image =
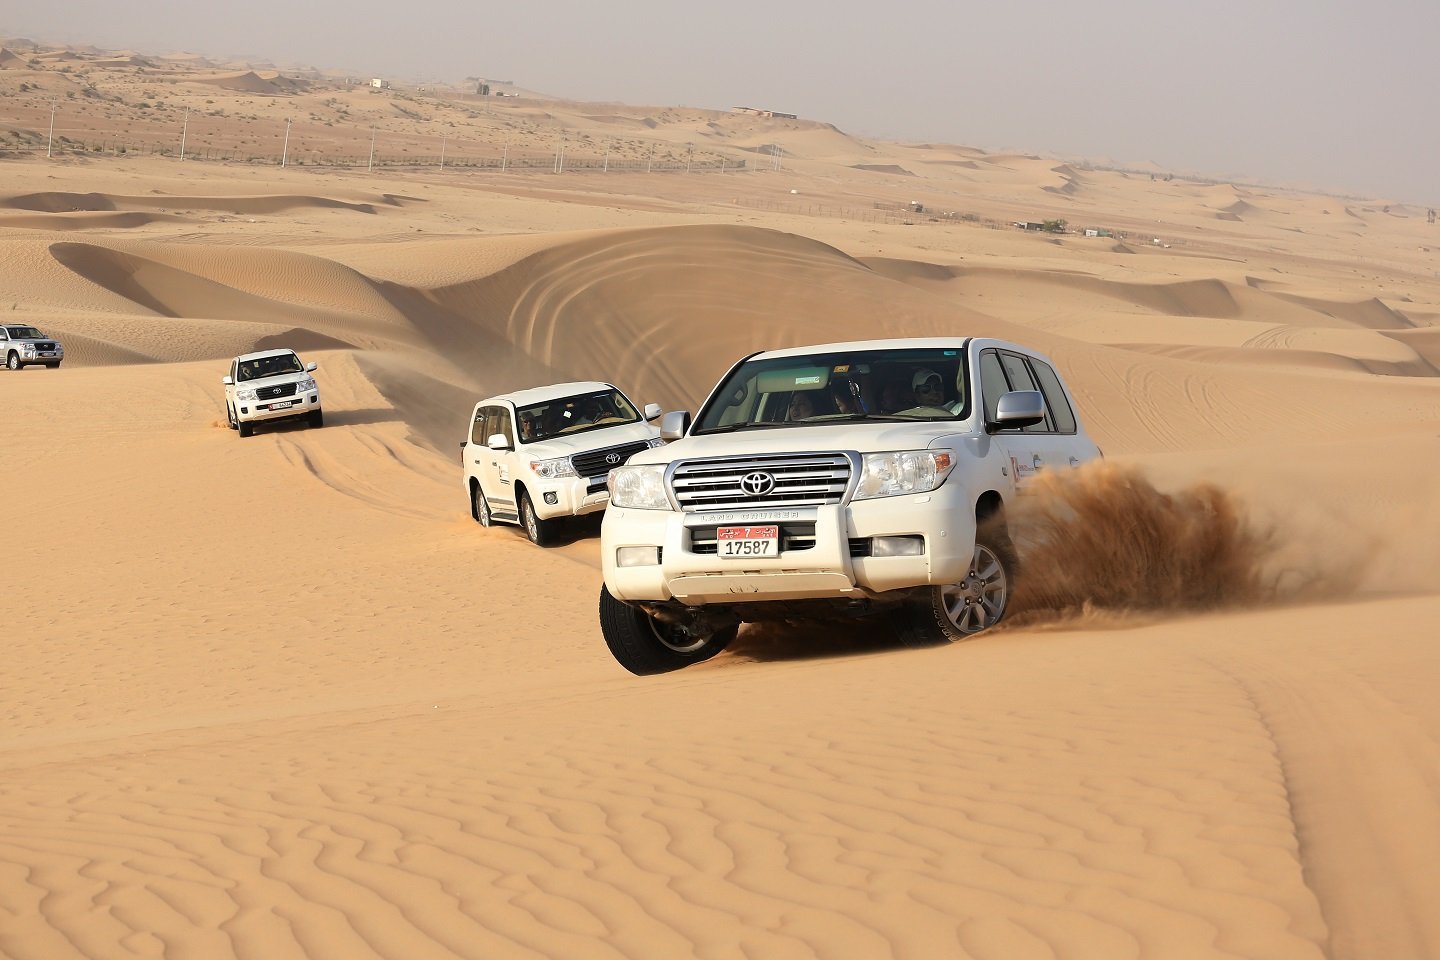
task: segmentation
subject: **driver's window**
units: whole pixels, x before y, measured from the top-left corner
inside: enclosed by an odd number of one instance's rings
[[[496,434],[501,434],[512,447],[514,443],[513,429],[510,424],[510,419],[508,409],[502,406],[494,406],[487,409],[485,441],[488,441],[489,437]]]
[[[490,407],[482,407],[477,410],[472,428],[471,442],[477,445],[484,446],[488,440],[488,436],[486,432]]]
[[[996,351],[988,350],[982,353],[980,360],[980,376],[986,423],[994,423],[997,415],[999,398],[1009,391],[1009,386]]]

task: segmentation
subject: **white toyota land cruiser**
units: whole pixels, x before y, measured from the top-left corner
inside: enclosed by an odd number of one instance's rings
[[[319,365],[315,361],[305,365],[292,349],[277,349],[242,355],[233,359],[228,374],[222,377],[228,425],[243,437],[251,437],[256,424],[303,419],[310,428],[323,427],[323,414],[317,382],[312,375]]]
[[[669,671],[713,657],[730,642],[742,621],[884,615],[905,643],[923,645],[967,638],[1004,617],[1017,562],[1004,523],[1004,506],[1036,470],[1072,467],[1101,455],[1080,424],[1073,400],[1050,361],[1024,347],[987,338],[856,341],[757,353],[736,363],[708,397],[692,423],[688,412],[666,413],[660,433],[669,443],[609,472],[610,504],[601,529],[603,575],[598,618],[608,646],[622,667],[641,675]]]
[[[487,527],[498,521],[519,524],[533,544],[548,546],[554,542],[559,519],[604,510],[609,500],[606,477],[609,470],[628,461],[635,453],[664,444],[651,422],[660,416],[660,406],[647,404],[643,416],[618,388],[603,382],[572,382],[524,390],[479,401],[473,411],[467,440],[461,441],[463,476],[473,519]]]

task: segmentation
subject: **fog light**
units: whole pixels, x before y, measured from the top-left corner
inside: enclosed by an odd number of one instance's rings
[[[616,549],[616,562],[618,567],[630,567],[656,565],[659,563],[660,548],[656,546],[624,546]]]
[[[924,536],[914,535],[909,536],[875,537],[872,542],[872,557],[919,556],[924,555],[925,548]]]
[[[557,493],[553,491],[549,492],[545,492],[543,495],[544,502],[548,505],[556,505],[558,501]]]
[[[239,411],[243,414],[248,414],[249,412],[248,407],[241,407]]]

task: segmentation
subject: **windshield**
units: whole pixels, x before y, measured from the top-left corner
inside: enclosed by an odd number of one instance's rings
[[[575,395],[516,408],[521,443],[532,443],[560,436],[568,436],[613,426],[639,422],[641,416],[627,398],[616,389],[611,389]]]
[[[717,390],[708,406],[700,414],[695,434],[754,428],[798,427],[848,420],[961,420],[969,417],[970,403],[965,350],[958,348],[911,348],[840,351],[755,360],[742,364]]]
[[[287,374],[303,372],[304,368],[298,356],[293,353],[241,361],[239,365],[238,378],[240,382]]]
[[[46,339],[44,335],[36,328],[29,326],[10,326],[6,328],[11,339],[19,340],[22,339]]]

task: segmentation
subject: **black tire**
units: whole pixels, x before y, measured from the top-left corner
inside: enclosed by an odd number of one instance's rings
[[[965,579],[958,583],[930,587],[922,600],[909,605],[900,619],[899,632],[901,641],[908,646],[925,647],[967,640],[999,623],[1005,615],[1013,588],[1018,565],[1013,545],[1001,526],[986,530],[983,526],[978,535],[970,570]]]
[[[710,659],[723,650],[737,636],[738,624],[709,635],[691,634],[679,627],[665,624],[653,618],[643,610],[615,599],[602,584],[599,600],[599,618],[601,630],[611,654],[622,667],[640,677],[670,672]]]
[[[6,365],[9,370],[13,371],[17,371],[23,368],[24,364],[20,360],[19,354],[13,351],[8,354]]]
[[[254,428],[252,424],[247,422],[237,420],[237,429],[240,437],[245,438],[252,436]]]
[[[555,530],[558,523],[554,520],[546,520],[539,518],[534,509],[528,491],[521,491],[518,504],[520,524],[528,539],[537,546],[547,547],[552,545],[556,540]]]
[[[487,500],[477,481],[472,485],[471,496],[471,506],[472,518],[483,527],[489,527],[494,525],[494,518]]]
[[[57,362],[49,362],[44,365],[49,369],[59,369],[61,363]]]
[[[319,409],[310,412],[307,416],[307,423],[309,428],[319,428],[323,427],[323,411]]]

